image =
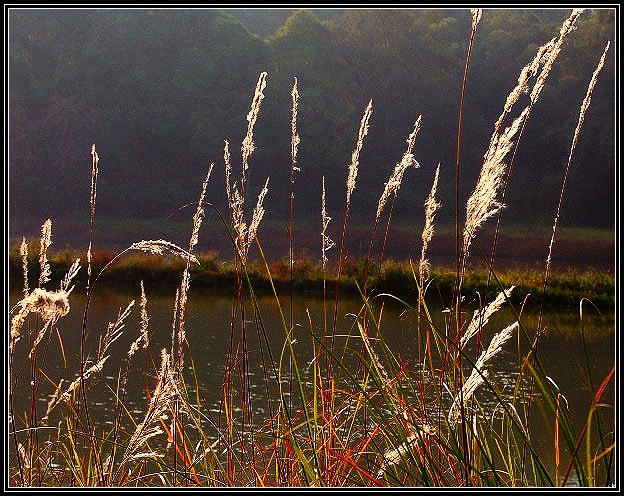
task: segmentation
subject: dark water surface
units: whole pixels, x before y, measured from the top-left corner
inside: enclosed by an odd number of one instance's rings
[[[613,309],[601,309],[601,315],[589,305],[584,305],[582,323],[578,307],[562,309],[547,308],[543,319],[547,332],[539,342],[539,356],[547,375],[556,383],[568,404],[572,418],[579,430],[583,427],[592,399],[583,350],[581,327],[586,342],[594,391],[616,363],[615,322]],[[196,375],[198,389],[208,414],[218,414],[230,333],[232,302],[230,297],[193,289],[192,284],[185,318],[188,344],[185,363],[189,379]],[[89,394],[96,424],[112,425],[115,389],[120,370],[125,370],[130,343],[139,336],[139,286],[134,294],[97,288],[88,315],[88,352],[92,358],[96,352],[98,339],[105,331],[109,322],[114,322],[118,312],[134,299],[136,303],[125,324],[123,335],[113,343],[99,383]],[[85,298],[77,292],[71,296],[71,310],[42,341],[39,350],[38,365],[48,378],[39,383],[37,408],[42,416],[54,388],[50,383],[65,379],[65,386],[78,376],[80,337]],[[385,301],[380,327],[383,337],[390,348],[413,365],[417,362],[416,314],[393,300],[380,298],[374,308],[379,313],[381,300]],[[294,347],[299,365],[304,372],[313,357],[311,332],[319,334],[323,326],[323,299],[316,294],[297,294],[294,302],[295,342]],[[160,365],[160,349],[170,347],[175,290],[166,293],[147,287],[151,360],[147,368],[153,373]],[[271,390],[277,390],[277,381],[271,373],[265,349],[261,357],[253,314],[249,307],[245,314],[249,354],[249,373],[255,412],[259,417],[266,414],[265,369],[268,373]],[[145,391],[145,356],[141,349],[132,360],[125,404],[137,423],[143,419],[148,401]],[[30,363],[26,358],[25,338],[16,347],[13,377],[17,379],[15,394],[16,419],[24,418],[30,405]],[[524,340],[515,336],[491,362],[496,380],[503,391],[510,391],[518,374],[519,344]],[[260,296],[259,301],[264,325],[274,358],[278,362],[284,342],[284,328],[274,296]],[[337,322],[337,334],[355,336],[359,332],[351,327],[361,304],[361,299],[341,299]],[[552,452],[553,419],[538,417],[532,433],[547,454]],[[482,335],[485,347],[494,334],[514,321],[513,313],[504,306],[491,320]],[[599,411],[608,421],[606,432],[613,432],[615,394],[612,380],[601,400],[606,406]],[[530,336],[534,335],[538,317],[536,305],[524,311],[521,321]],[[290,302],[286,295],[280,298],[285,319],[289,322]],[[327,307],[328,322],[331,327],[334,299],[329,295]],[[430,309],[434,319],[443,328],[443,311]],[[496,401],[484,394],[483,404],[495,407]],[[351,346],[361,347],[361,338],[349,339]],[[14,304],[21,295],[11,292],[10,304]],[[474,309],[468,301],[466,318],[470,318]],[[194,379],[188,381],[189,390],[195,389]],[[526,345],[520,344],[521,353],[526,353]],[[283,389],[289,390],[286,380]]]

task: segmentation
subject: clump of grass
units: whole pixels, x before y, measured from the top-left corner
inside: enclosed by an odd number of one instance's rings
[[[532,336],[524,318],[528,273],[496,273],[491,261],[484,272],[467,272],[467,256],[486,220],[502,213],[502,193],[508,182],[507,157],[517,146],[524,125],[566,37],[582,13],[575,9],[563,25],[558,38],[539,48],[534,61],[523,69],[497,123],[475,189],[467,202],[465,223],[460,227],[458,208],[456,270],[436,271],[427,260],[427,250],[434,234],[440,166],[436,171],[425,209],[420,262],[407,264],[372,256],[372,246],[366,259],[355,263],[345,259],[349,212],[373,101],[366,106],[347,173],[345,211],[334,275],[328,275],[330,240],[324,179],[321,192],[320,264],[301,259],[294,265],[294,176],[300,139],[296,129],[299,90],[296,78],[292,89],[291,199],[288,260],[268,261],[258,237],[269,180],[260,191],[250,219],[246,208],[249,160],[255,148],[253,137],[267,83],[267,73],[260,74],[247,117],[247,133],[241,145],[240,180],[234,181],[228,141],[224,147],[224,168],[229,218],[208,201],[211,165],[203,182],[194,215],[187,250],[163,239],[139,241],[97,263],[93,240],[99,157],[92,146],[90,239],[87,254],[86,299],[76,373],[61,378],[46,361],[46,348],[57,345],[66,357],[60,324],[71,309],[70,298],[81,260],[61,254],[70,267],[54,291],[45,287],[53,280],[50,219],[41,228],[38,287],[30,289],[27,240],[16,251],[15,271],[23,280],[22,298],[12,309],[9,350],[9,395],[11,450],[8,476],[12,486],[208,487],[325,486],[480,486],[565,486],[573,473],[579,486],[611,485],[615,445],[599,411],[614,370],[595,384],[587,362],[592,401],[584,427],[577,434],[561,390],[541,362],[538,346],[541,324]],[[176,273],[170,344],[153,355],[144,279],[140,284],[139,333],[129,346],[124,363],[111,364],[110,348],[118,345],[136,302],[132,299],[100,335],[95,348],[89,347],[89,304],[105,277],[136,255],[136,260],[170,257],[178,264],[164,266]],[[201,329],[189,329],[185,319],[191,284],[202,280],[201,265],[232,283],[230,330],[218,413],[209,412],[197,386],[199,382],[189,338]],[[386,344],[385,306],[389,300],[399,301],[406,313],[416,313],[417,356],[407,356]],[[223,270],[214,255],[196,252],[206,206],[216,210],[233,247],[233,261]],[[292,308],[297,270],[312,272],[323,293],[323,315],[320,321],[295,322]],[[408,148],[384,187],[371,236],[374,240],[379,218],[391,197],[394,203],[407,166],[415,164],[413,148],[420,117],[407,141]],[[525,354],[518,346],[518,372],[511,390],[500,385],[495,364],[513,336],[529,350]],[[282,347],[272,347],[258,298],[261,286],[272,293],[281,319]],[[554,468],[540,451],[529,426],[536,407],[553,424]],[[340,291],[349,286],[361,295],[361,309],[339,325]],[[114,398],[115,408],[102,419],[91,415],[94,387],[104,385]],[[145,411],[130,411],[125,404],[128,382],[139,379],[145,383]],[[263,369],[264,399],[252,397],[251,350],[256,349]],[[439,319],[427,297],[427,286],[447,278],[447,293],[438,292],[445,306]],[[30,387],[27,416],[18,419],[14,398],[17,387]],[[483,11],[474,8],[461,100],[462,108],[472,44]],[[564,179],[546,269],[535,278],[543,284],[540,303],[544,304]],[[512,321],[492,334],[490,320],[505,304],[511,309]],[[37,409],[42,381],[52,384],[54,394],[43,417]],[[591,80],[573,140],[573,151],[604,56]],[[508,126],[505,122],[522,92],[532,101]],[[314,359],[304,365],[295,345],[296,340],[309,342]],[[284,311],[277,291],[283,287],[290,291],[290,313]],[[327,282],[335,283],[334,314],[329,316]],[[462,115],[459,111],[456,181],[459,177]],[[144,355],[144,367],[129,366],[141,349]],[[253,242],[259,250],[257,263],[248,256]],[[499,295],[490,299],[488,289],[493,279]],[[473,306],[473,319],[466,321],[463,314]],[[475,295],[478,283],[486,285],[483,295]],[[102,373],[118,367],[117,377]],[[258,401],[265,415],[256,414]],[[373,286],[386,292],[367,292]],[[531,74],[538,74],[531,89]]]

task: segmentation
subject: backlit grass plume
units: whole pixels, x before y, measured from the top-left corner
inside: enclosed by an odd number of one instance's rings
[[[489,375],[489,371],[484,367],[488,363],[501,351],[504,345],[512,336],[514,332],[519,326],[518,322],[513,323],[495,335],[487,348],[478,358],[468,379],[464,384],[460,392],[455,398],[449,412],[448,419],[450,424],[459,422],[461,418],[460,405],[462,402],[465,406],[479,387],[484,384]]]
[[[364,141],[369,129],[369,122],[372,112],[372,100],[370,100],[364,112],[360,125],[356,146],[352,154],[352,158],[348,170],[346,201],[347,206],[349,206],[351,202],[351,197],[356,185],[356,181],[358,173],[359,161],[359,157]]]
[[[498,213],[504,206],[499,196],[500,191],[504,183],[508,165],[507,158],[516,143],[515,139],[521,133],[527,118],[542,92],[547,78],[568,34],[574,30],[575,23],[582,13],[584,9],[574,9],[561,27],[559,37],[539,48],[535,57],[531,63],[522,70],[516,87],[512,90],[505,104],[503,113],[495,125],[493,134],[484,157],[483,164],[473,192],[467,201],[465,225],[463,235],[462,259],[465,264],[469,249],[472,240],[487,220]],[[522,92],[530,93],[530,102],[506,128],[501,130],[503,121]],[[527,85],[531,75],[541,66],[531,91]]]

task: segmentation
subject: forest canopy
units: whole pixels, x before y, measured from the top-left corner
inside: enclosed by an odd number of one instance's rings
[[[416,118],[422,114],[422,128],[413,152],[422,168],[410,170],[395,209],[395,222],[408,221],[422,206],[437,164],[441,164],[440,193],[443,204],[452,206],[459,97],[471,22],[469,9],[95,9],[11,8],[8,13],[8,136],[9,216],[14,217],[70,217],[88,211],[91,143],[97,143],[102,169],[98,194],[99,216],[164,218],[171,210],[194,200],[208,164],[214,162],[217,185],[222,181],[224,139],[236,153],[246,130],[246,116],[259,73],[268,72],[267,87],[255,134],[256,150],[250,161],[250,183],[256,191],[271,176],[270,191],[265,205],[274,220],[287,219],[290,157],[291,90],[295,76],[299,84],[300,185],[296,187],[298,220],[318,221],[322,175],[326,178],[328,203],[340,210],[348,164],[363,111],[371,98],[374,106],[367,141],[360,157],[360,178],[353,206],[354,218],[366,222],[373,216],[382,186],[401,155]],[[607,41],[615,38],[615,9],[592,9],[584,14],[553,70],[520,144],[507,200],[507,221],[519,223],[551,222],[557,198],[580,105],[593,70]],[[466,95],[462,149],[462,187],[465,194],[473,187],[494,123],[523,66],[534,56],[536,48],[556,35],[567,9],[485,9],[474,43]],[[615,161],[615,58],[611,49],[593,97],[572,166],[563,214],[568,224],[610,227],[614,223]],[[213,188],[214,204],[225,206],[222,188]],[[440,211],[440,222],[451,221],[452,207]]]

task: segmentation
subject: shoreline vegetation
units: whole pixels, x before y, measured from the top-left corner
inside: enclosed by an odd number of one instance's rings
[[[379,263],[369,262],[367,269],[365,259],[347,259],[344,263],[343,275],[340,280],[340,291],[356,297],[360,296],[359,288],[364,287],[365,274],[368,269],[367,287],[373,289],[372,293],[390,293],[402,299],[418,298],[418,290],[410,260],[386,259],[379,272]],[[602,269],[566,267],[551,273],[544,297],[546,303],[575,307],[582,298],[590,300],[598,306],[615,307],[615,279],[613,273]],[[155,289],[170,290],[179,284],[179,275],[186,263],[179,258],[137,253],[124,255],[102,273],[101,282],[112,288],[133,288],[140,279]],[[192,267],[190,271],[194,288],[230,293],[235,285],[236,271],[235,264],[215,251],[194,253],[201,264]],[[327,269],[324,277],[322,265],[315,258],[304,253],[294,257],[292,286],[296,292],[315,292],[322,296],[323,281],[333,289],[337,282],[333,272]],[[291,283],[290,269],[287,256],[269,262],[270,277],[262,260],[250,259],[246,267],[255,292],[271,292],[271,279],[278,292],[289,291]],[[543,281],[543,267],[536,265],[508,268],[497,272],[497,277],[503,286],[513,285],[517,288],[512,303],[520,303],[518,295],[541,296]],[[60,280],[68,271],[74,261],[82,255],[81,251],[65,247],[56,251],[49,249],[48,256],[53,280]],[[454,267],[432,267],[430,278],[434,294],[439,294],[444,302],[452,293],[455,280]],[[488,269],[484,267],[474,267],[465,274],[464,286],[467,295],[484,294],[487,287]],[[23,262],[18,246],[12,246],[9,255],[9,268],[11,287],[20,288],[23,284]],[[97,275],[115,256],[111,250],[96,250],[92,256],[92,272]],[[38,261],[33,259],[29,261],[29,274],[36,274]],[[73,281],[79,290],[85,284],[79,273]]]

